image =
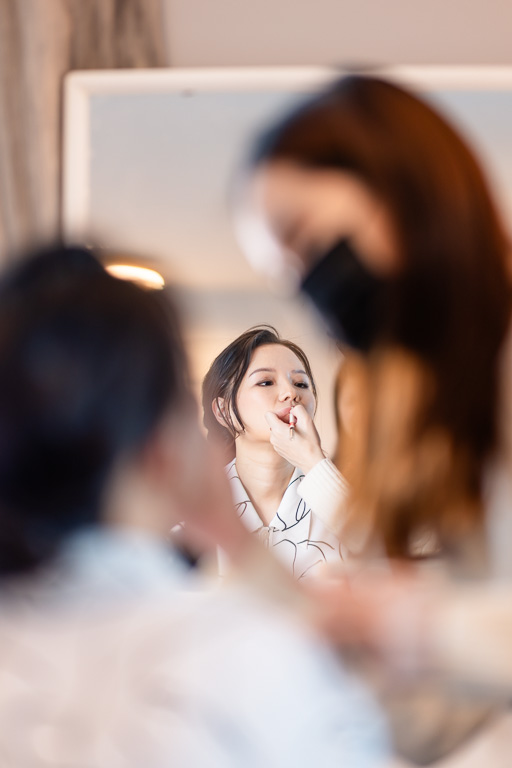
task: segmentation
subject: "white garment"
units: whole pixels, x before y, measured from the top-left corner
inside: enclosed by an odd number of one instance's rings
[[[181,565],[177,556],[155,541],[128,535],[91,532],[76,539],[58,563],[43,575],[0,585],[0,765],[4,768],[204,768],[309,766],[364,768],[379,765],[386,748],[386,737],[378,710],[362,685],[342,670],[331,655],[302,628],[239,587],[211,592],[184,590],[194,582]]]
[[[226,468],[236,510],[249,531],[259,536],[293,575],[298,579],[315,574],[319,567],[327,563],[339,563],[345,558],[339,539],[332,531],[336,514],[348,492],[348,486],[340,474],[328,459],[321,462],[306,475],[296,467],[274,517],[268,526],[261,520],[238,475],[235,458]],[[224,573],[226,567],[222,555],[218,558],[220,573]]]
[[[313,508],[315,517],[319,518],[329,529],[336,533],[341,527],[345,519],[345,503],[348,497],[350,488],[348,483],[334,464],[330,459],[326,458],[318,463],[307,473],[303,476],[298,489],[299,494],[309,506]],[[345,557],[346,552],[343,548],[343,556]]]

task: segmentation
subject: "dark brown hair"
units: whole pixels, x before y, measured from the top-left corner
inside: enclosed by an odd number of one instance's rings
[[[302,349],[292,341],[281,338],[277,330],[271,325],[263,324],[251,328],[239,336],[232,342],[216,357],[204,379],[202,390],[203,422],[208,432],[208,438],[215,440],[224,446],[227,461],[235,456],[234,441],[245,427],[238,408],[237,397],[240,385],[248,369],[255,350],[261,346],[276,344],[287,348],[294,353],[301,362],[308,376],[315,399],[317,395],[316,388],[309,361]],[[213,402],[218,402],[221,397],[224,401],[223,413],[227,426],[222,426],[217,420],[213,411]]]
[[[399,347],[411,353],[432,379],[416,409],[409,449],[413,453],[432,430],[445,436],[452,458],[422,489],[422,507],[434,527],[445,523],[450,513],[440,486],[457,485],[460,506],[466,506],[474,522],[482,522],[481,486],[483,465],[497,445],[498,355],[508,327],[511,307],[511,290],[507,264],[510,245],[481,170],[470,149],[450,124],[427,104],[400,87],[373,77],[349,76],[313,98],[264,135],[254,149],[250,162],[253,167],[282,159],[305,167],[337,169],[357,175],[388,207],[395,229],[403,268],[394,288],[393,310],[385,319],[384,337],[389,347]],[[376,521],[391,553],[403,553],[419,518],[418,494],[406,492],[409,501],[399,500],[381,515],[376,492]],[[390,453],[383,434],[377,450],[370,423],[368,439],[371,450],[366,462],[380,462],[379,450]],[[416,485],[413,469],[403,477],[404,487]],[[379,368],[385,359],[381,354],[371,365]]]
[[[105,488],[116,461],[141,449],[169,409],[176,412],[192,406],[185,352],[175,308],[166,292],[150,292],[108,274],[90,250],[58,246],[22,258],[2,276],[0,283],[0,576],[33,569],[54,555],[64,539],[79,529],[101,522]]]

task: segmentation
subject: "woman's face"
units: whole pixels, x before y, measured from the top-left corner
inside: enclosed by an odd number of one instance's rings
[[[239,439],[268,442],[270,435],[265,415],[269,411],[273,412],[287,424],[291,406],[299,403],[304,406],[310,415],[314,415],[316,403],[309,378],[299,358],[288,348],[279,344],[271,344],[258,347],[254,352],[248,369],[240,385],[237,398],[237,404],[245,429]]]
[[[399,260],[389,212],[365,184],[354,175],[338,170],[305,168],[289,161],[275,161],[259,166],[248,183],[246,196],[235,219],[235,229],[241,246],[253,267],[267,276],[278,287],[294,291],[314,265],[315,261],[339,239],[349,237],[369,270],[381,275],[391,274],[399,268]]]

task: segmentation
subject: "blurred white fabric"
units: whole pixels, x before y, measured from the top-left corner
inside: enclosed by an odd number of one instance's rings
[[[306,475],[299,468],[295,468],[280,504],[268,526],[261,519],[239,477],[235,458],[225,467],[236,510],[248,531],[258,536],[265,546],[269,548],[287,570],[297,579],[318,575],[320,569],[328,563],[338,566],[343,562],[345,552],[340,541],[329,526],[333,524],[334,510],[341,508],[348,491],[346,481],[330,461],[328,472],[322,472],[328,460],[321,462]],[[219,554],[219,575],[223,575],[230,569],[222,550]],[[306,496],[301,493],[302,483],[306,483]],[[327,477],[331,485],[325,488]]]
[[[0,765],[4,768],[31,768],[55,766],[70,768],[201,768],[311,766],[357,768],[381,766],[387,754],[387,738],[381,715],[363,685],[342,670],[328,651],[303,628],[241,587],[227,587],[208,592],[189,575],[176,554],[152,540],[126,534],[90,532],[77,538],[54,566],[39,576],[5,583],[0,593]]]

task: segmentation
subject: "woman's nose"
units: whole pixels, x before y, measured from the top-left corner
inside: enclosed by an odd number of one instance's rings
[[[287,386],[281,391],[280,400],[284,402],[288,400],[293,403],[299,402],[300,396],[294,390],[292,386]]]

